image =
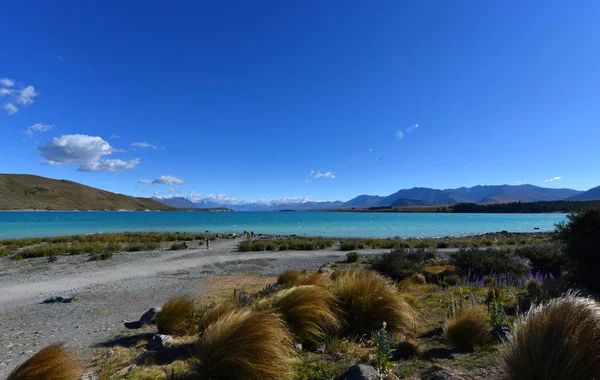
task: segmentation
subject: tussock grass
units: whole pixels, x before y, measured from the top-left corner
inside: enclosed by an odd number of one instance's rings
[[[237,308],[234,303],[225,301],[217,304],[205,311],[198,323],[198,332],[201,334],[211,325],[221,318],[224,315],[228,314]]]
[[[411,276],[412,281],[416,284],[425,284],[426,282],[426,277],[422,274],[418,273],[416,273]]]
[[[298,285],[306,278],[307,272],[305,271],[299,271],[289,270],[280,274],[277,279],[277,283],[283,286],[289,286],[287,287]]]
[[[300,281],[298,285],[312,285],[321,287],[326,288],[331,284],[330,276],[324,273],[313,272],[313,273],[308,274],[302,279]]]
[[[447,322],[445,329],[446,337],[451,344],[458,349],[470,351],[477,345],[482,345],[489,330],[488,324],[485,317],[479,312],[473,309],[462,309],[460,312]]]
[[[196,328],[195,324],[193,322],[196,310],[195,309],[194,300],[188,296],[180,296],[171,299],[164,304],[156,320],[157,327],[160,334],[175,335],[185,335],[194,333]]]
[[[62,344],[55,344],[46,347],[41,350],[14,370],[8,377],[7,380],[77,380],[82,373],[76,362]]]
[[[335,305],[335,301],[329,289],[313,285],[303,285],[284,290],[274,294],[272,297],[260,301],[257,306],[258,309],[266,309],[270,308],[281,315],[298,341],[311,343],[315,344],[323,341],[326,336],[335,333],[340,329],[341,325],[337,315],[334,309]]]
[[[502,364],[507,379],[517,380],[526,379],[546,379],[550,380],[567,379],[600,379],[600,307],[592,299],[581,297],[570,293],[562,297],[551,300],[532,309],[516,323],[512,338],[504,344],[501,350]]]
[[[292,379],[294,375],[294,367],[298,360],[292,344],[293,338],[281,316],[270,311],[255,311],[239,309],[224,315],[206,329],[197,345],[197,357],[199,361],[197,370],[200,378],[219,380],[240,379],[263,380],[277,380]]]
[[[374,272],[367,270],[345,271],[338,275],[332,287],[333,296],[337,299],[342,321],[344,333],[350,335],[358,336],[371,333],[380,328],[383,322],[387,323],[388,332],[412,335],[416,329],[417,321],[416,314],[413,309],[398,292],[391,282]]]

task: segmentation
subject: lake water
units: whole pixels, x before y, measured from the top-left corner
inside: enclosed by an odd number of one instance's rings
[[[534,227],[539,227],[541,231],[549,231],[554,229],[555,224],[566,219],[566,214],[458,214],[424,213],[357,213],[295,212],[0,212],[0,239],[134,231],[164,231],[228,233],[250,231],[257,233],[286,235],[344,237],[432,237],[470,235],[506,230],[512,232],[534,232]]]

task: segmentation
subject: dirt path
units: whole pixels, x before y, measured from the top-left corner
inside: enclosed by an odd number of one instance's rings
[[[305,269],[314,270],[325,263],[338,261],[347,254],[335,248],[319,251],[295,251],[244,253],[237,252],[238,240],[221,240],[213,243],[211,249],[191,249],[184,251],[160,251],[116,254],[110,261],[88,262],[86,256],[60,257],[57,262],[49,263],[45,258],[16,261],[6,258],[0,258],[0,378],[5,378],[10,370],[47,344],[63,341],[88,358],[117,335],[129,335],[137,333],[123,329],[123,320],[135,320],[150,307],[159,306],[172,296],[180,294],[202,295],[210,278],[218,275],[249,273],[268,276],[274,276],[288,269]],[[43,304],[42,301],[52,295],[77,296],[78,301],[68,304]],[[362,250],[360,255],[379,254],[390,250]]]

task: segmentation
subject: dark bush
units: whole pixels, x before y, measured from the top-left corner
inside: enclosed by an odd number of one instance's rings
[[[348,263],[353,263],[358,261],[360,257],[359,257],[358,253],[353,251],[354,252],[349,252],[346,256],[346,258]]]
[[[426,250],[413,251],[401,248],[402,249],[396,249],[379,257],[373,261],[372,267],[379,272],[396,280],[402,280],[411,276],[415,273],[422,273],[424,269],[423,266],[423,262],[426,256]]]
[[[600,209],[596,208],[570,214],[568,217],[568,222],[563,222],[557,225],[556,232],[557,237],[564,245],[564,251],[569,261],[572,272],[573,281],[595,292],[600,292],[600,276],[598,276],[598,270],[600,263]]]
[[[342,241],[341,242],[341,246],[340,250],[343,251],[350,251],[358,249],[358,241],[356,240],[344,240]]]
[[[558,245],[554,244],[539,244],[537,245],[530,245],[521,247],[517,247],[514,251],[516,255],[529,259],[531,263],[531,271],[535,273],[542,272],[540,273],[551,274],[555,277],[559,277],[562,273],[567,263],[567,256],[562,251]]]
[[[473,247],[468,249],[462,249],[451,255],[451,263],[464,275],[483,276],[493,274],[511,274],[519,276],[525,275],[530,272],[528,260],[516,255],[511,249],[492,249],[480,250]]]

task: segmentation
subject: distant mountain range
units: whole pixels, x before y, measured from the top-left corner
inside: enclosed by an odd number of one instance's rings
[[[146,198],[139,198],[113,193],[65,180],[58,180],[32,175],[6,174],[0,174],[0,210],[123,210],[135,210],[139,211],[150,210],[172,210],[172,208],[160,202]]]
[[[346,202],[338,201],[331,202],[327,201],[320,202],[310,201],[286,202],[272,202],[266,203],[258,201],[230,203],[226,201],[217,201],[207,198],[194,202],[182,197],[155,199],[173,207],[199,207],[203,208],[224,207],[238,211],[270,211],[293,210],[298,211],[343,209],[377,207],[425,206],[448,205],[460,203],[483,203],[526,202],[565,200],[589,200],[600,199],[600,186],[585,192],[569,189],[560,189],[546,188],[530,185],[489,185],[485,186],[464,187],[444,190],[419,187],[400,190],[388,196],[366,195],[360,195]]]

